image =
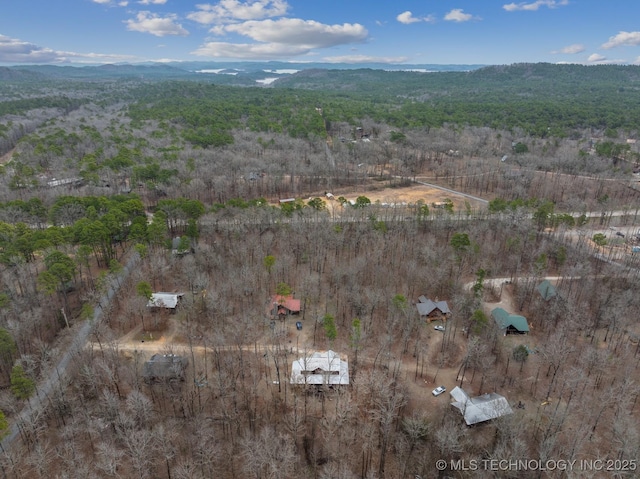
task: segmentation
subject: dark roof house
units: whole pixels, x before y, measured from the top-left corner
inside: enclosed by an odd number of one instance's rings
[[[188,362],[186,358],[172,354],[154,354],[149,361],[145,362],[143,369],[143,377],[147,382],[178,380],[184,380],[185,372]]]
[[[505,334],[516,333],[521,334],[528,333],[530,329],[526,318],[523,316],[511,314],[502,308],[496,308],[492,310],[491,314],[499,329]]]
[[[446,301],[433,301],[423,295],[418,298],[416,305],[420,317],[425,317],[429,319],[441,319],[446,320],[446,315],[451,313],[448,305]]]

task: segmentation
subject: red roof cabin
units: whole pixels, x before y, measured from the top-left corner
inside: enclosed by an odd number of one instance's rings
[[[301,299],[294,299],[292,295],[285,296],[279,295],[275,295],[271,297],[271,303],[272,307],[270,308],[274,315],[278,316],[280,319],[284,319],[287,315],[292,314],[299,314],[301,310]]]

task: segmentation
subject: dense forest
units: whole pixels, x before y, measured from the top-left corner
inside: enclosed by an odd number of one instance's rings
[[[0,429],[0,473],[3,478],[69,477],[232,478],[577,477],[597,458],[617,477],[636,477],[640,445],[638,422],[640,327],[637,322],[640,226],[639,66],[520,64],[426,73],[375,69],[304,69],[262,85],[263,71],[206,78],[175,66],[13,67],[0,70]],[[348,363],[349,385],[292,384],[294,363],[330,349]],[[456,385],[480,401],[498,395],[507,401],[511,412],[472,426],[448,398]],[[574,471],[533,468],[453,470],[455,464],[483,464],[491,460],[574,462]],[[498,307],[525,318],[528,334],[507,334],[493,314]],[[443,317],[424,317],[419,306],[424,298],[448,305]],[[149,374],[154,356],[170,362],[169,375]],[[153,303],[155,293],[175,296],[176,307]],[[286,311],[286,298],[299,299],[299,309]]]

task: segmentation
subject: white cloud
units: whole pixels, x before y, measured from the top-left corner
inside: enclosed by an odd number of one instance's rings
[[[136,57],[125,55],[118,55],[56,51],[52,49],[38,46],[34,44],[5,36],[0,34],[0,63],[36,64],[37,63],[61,63],[73,61],[80,63],[108,63],[130,61],[136,60]]]
[[[218,4],[214,5],[208,4],[200,4],[195,6],[199,11],[190,13],[187,18],[196,22],[207,25],[219,23],[226,23],[232,21],[238,21],[257,20],[285,15],[290,7],[285,0],[249,0],[244,2],[237,0],[221,0]]]
[[[237,34],[253,41],[251,42],[234,43],[222,41],[207,42],[191,53],[196,55],[223,58],[264,59],[273,58],[285,58],[310,54],[315,48],[328,48],[340,45],[364,42],[368,36],[368,31],[360,24],[342,24],[330,25],[311,20],[285,17],[290,7],[286,0],[221,0],[215,4],[196,4],[197,11],[190,13],[186,18],[202,24],[211,25],[209,32],[214,35]]]
[[[575,54],[583,52],[585,50],[585,46],[581,44],[573,44],[564,47],[561,49],[557,51],[553,51],[550,53],[555,54]]]
[[[453,9],[444,16],[444,20],[448,21],[461,22],[471,21],[474,17],[470,14],[464,13],[462,9]]]
[[[128,6],[129,2],[128,0],[122,0],[117,2],[117,3],[113,0],[90,0],[94,3],[112,6],[116,5],[120,7],[124,7]],[[166,0],[142,0],[137,3],[149,4],[150,3],[159,3],[161,2],[165,4]]]
[[[630,32],[621,31],[617,35],[610,37],[608,41],[600,47],[604,49],[609,49],[620,46],[636,46],[640,45],[640,32]]]
[[[90,0],[94,3],[96,3],[100,5],[116,5],[120,7],[125,7],[129,4],[128,0],[121,0],[121,1],[114,4],[113,0]],[[144,3],[145,5],[149,3],[150,2],[160,3],[160,2],[164,3],[168,0],[143,0],[137,3]]]
[[[323,48],[346,44],[362,42],[367,38],[368,32],[361,24],[326,25],[312,20],[304,20],[292,18],[284,18],[277,20],[250,21],[242,23],[229,25],[224,28],[225,31],[237,33],[259,42],[275,43],[306,48]]]
[[[609,59],[601,54],[594,53],[587,58],[587,62],[594,64],[626,64],[627,62],[621,59]]]
[[[595,53],[593,54],[591,54],[587,59],[588,62],[595,63],[606,61],[606,57],[605,57],[602,55]]]
[[[340,56],[325,57],[321,60],[330,63],[380,63],[397,64],[406,62],[409,59],[406,57],[380,57],[364,55],[346,55]]]
[[[172,14],[162,17],[147,11],[141,11],[136,16],[136,20],[129,20],[125,21],[128,30],[146,33],[161,37],[168,35],[174,35],[185,36],[189,34],[178,22],[176,24],[177,16]]]
[[[435,23],[435,16],[431,15],[424,17],[414,17],[411,11],[406,11],[396,16],[396,20],[401,23],[405,24],[409,24],[418,22],[422,22]]]
[[[110,54],[89,53],[65,52],[58,52],[64,56],[65,61],[71,61],[77,63],[101,63],[99,64],[111,63],[132,62],[141,61],[140,58],[132,55]]]
[[[64,60],[59,53],[47,48],[40,47],[31,43],[12,38],[0,34],[0,62],[7,63],[37,63],[60,62]]]
[[[402,13],[398,15],[397,14],[396,20],[401,23],[405,24],[409,24],[418,22],[422,21],[418,18],[414,17],[411,11],[406,11]]]
[[[167,0],[139,0],[138,2],[139,4],[148,5],[162,5],[166,4]]]
[[[537,0],[531,3],[526,3],[522,2],[517,4],[513,3],[503,5],[503,9],[510,12],[513,11],[537,11],[541,7],[545,6],[551,9],[556,8],[560,6],[565,6],[569,4],[569,0]]]
[[[210,33],[217,36],[221,36],[225,35],[225,25],[216,25],[212,27],[209,30]]]
[[[306,21],[298,19],[282,19],[275,21],[271,20],[255,21],[250,21],[238,24],[227,25],[223,31],[237,33],[252,39],[259,43],[244,43],[208,42],[193,52],[195,55],[219,58],[232,58],[255,59],[285,58],[310,54],[314,48],[325,48],[364,41],[368,34],[367,30],[359,24],[327,25],[312,21]]]
[[[190,53],[196,55],[217,58],[261,59],[285,58],[302,55],[309,53],[310,49],[306,47],[300,46],[273,43],[251,44],[246,44],[219,42],[208,42],[196,50]]]

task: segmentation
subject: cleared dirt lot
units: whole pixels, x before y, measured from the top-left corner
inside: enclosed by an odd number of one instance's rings
[[[350,201],[354,201],[360,196],[365,196],[373,203],[377,202],[390,205],[414,204],[421,201],[432,209],[433,203],[440,203],[448,199],[452,201],[454,206],[454,211],[466,209],[468,204],[473,209],[478,209],[485,208],[485,204],[459,194],[424,185],[416,184],[410,186],[400,187],[379,186],[373,185],[336,190],[331,192],[334,196],[330,201],[323,194],[315,195],[323,197],[327,203],[328,208],[334,212],[339,213],[341,207],[336,199],[341,196]],[[305,201],[312,198],[303,198]],[[276,201],[272,204],[277,205]]]
[[[382,203],[399,203],[403,202],[410,203],[415,203],[421,200],[428,205],[449,199],[454,202],[454,208],[464,207],[465,201],[471,201],[462,196],[447,192],[434,188],[422,185],[414,185],[406,187],[391,187],[378,190],[364,190],[360,191],[356,190],[348,194],[341,194],[348,199],[354,199],[361,195],[368,197],[373,202],[379,201]]]

